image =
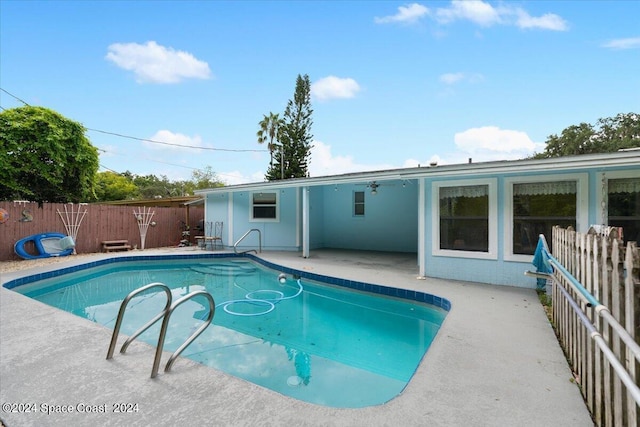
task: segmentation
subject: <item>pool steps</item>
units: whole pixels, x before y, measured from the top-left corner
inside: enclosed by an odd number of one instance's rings
[[[121,348],[120,353],[125,353],[128,346],[133,341],[140,335],[159,320],[163,318],[151,374],[151,378],[155,378],[158,372],[170,317],[174,310],[183,303],[197,296],[202,295],[208,300],[209,306],[209,314],[202,325],[194,332],[188,338],[170,357],[165,366],[164,372],[168,372],[177,358],[187,346],[191,344],[210,324],[215,313],[215,303],[213,297],[208,292],[201,290],[195,291],[186,295],[172,303],[172,292],[164,283],[156,282],[141,287],[129,293],[122,302],[118,313],[106,359],[112,359],[123,317],[127,306],[131,299],[137,295],[152,288],[159,288],[165,292],[167,299],[164,309],[130,336],[125,342]]]

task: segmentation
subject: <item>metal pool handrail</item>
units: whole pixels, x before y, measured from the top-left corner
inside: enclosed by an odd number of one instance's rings
[[[106,360],[112,359],[120,329],[126,308],[131,299],[137,295],[149,289],[156,288],[160,288],[165,292],[167,299],[164,309],[130,336],[123,345],[120,352],[124,354],[130,343],[160,319],[163,318],[162,324],[158,340],[151,376],[152,379],[157,375],[169,321],[171,315],[175,309],[183,303],[198,295],[203,295],[208,300],[209,306],[209,315],[205,321],[170,357],[165,367],[165,373],[170,370],[175,360],[188,345],[189,345],[208,327],[212,320],[215,312],[215,303],[212,296],[207,292],[202,290],[192,292],[176,301],[172,305],[172,297],[171,290],[164,284],[156,282],[144,286],[133,291],[127,295],[121,304],[112,336]]]
[[[255,249],[251,249],[246,251],[238,252],[237,249],[237,245],[253,231],[257,231],[258,232],[259,240],[259,252],[261,252],[262,245],[261,244],[261,232],[258,228],[255,228],[248,230],[244,235],[237,240],[233,246],[235,254],[243,253],[247,253],[252,251],[258,253]]]
[[[594,341],[626,387],[634,401],[640,406],[640,389],[618,358],[611,350],[600,332],[593,324],[576,302],[562,285],[556,274],[563,277],[579,298],[588,307],[592,307],[596,314],[603,318],[624,343],[629,351],[636,361],[640,362],[640,347],[626,330],[610,312],[607,306],[602,304],[555,258],[549,252],[544,235],[539,235],[540,244],[537,249],[547,262],[555,269],[554,273],[534,272],[525,272],[525,275],[553,280],[587,331],[590,338]]]
[[[119,352],[124,353],[131,342],[161,318],[166,315],[171,305],[172,299],[172,295],[170,290],[166,285],[156,282],[144,286],[133,291],[127,295],[121,304],[112,336],[106,360],[112,359],[115,348],[124,313],[128,304],[133,297],[149,289],[159,287],[167,294],[167,301],[163,310],[157,315],[139,329],[130,337],[126,340]]]
[[[165,338],[170,317],[173,312],[178,306],[196,296],[201,295],[205,296],[209,303],[209,314],[206,320],[170,357],[165,367],[165,372],[168,372],[171,368],[175,360],[188,345],[189,345],[208,327],[212,320],[215,312],[215,303],[212,296],[206,291],[201,290],[192,292],[176,301],[172,304],[167,313],[164,317],[159,337],[151,375],[151,378],[156,377],[161,359]]]
[[[628,391],[638,405],[640,403],[640,389],[623,365],[616,356],[614,352],[610,349],[607,342],[591,322],[568,292],[563,286],[556,286],[563,295],[571,307],[586,329],[588,334],[600,349],[606,358],[627,388]],[[615,325],[613,325],[615,330]]]
[[[640,362],[640,346],[611,313],[608,307],[600,303],[556,258],[554,258],[548,251],[544,235],[540,235],[539,240],[544,242],[544,248],[540,249],[542,254],[549,264],[555,268],[555,272],[564,278],[580,299],[585,303],[587,307],[593,307],[596,314],[606,320],[609,325],[619,336],[634,356],[637,361]],[[559,283],[559,281],[555,275],[550,273],[530,273],[526,275],[537,277],[541,277],[554,280]]]

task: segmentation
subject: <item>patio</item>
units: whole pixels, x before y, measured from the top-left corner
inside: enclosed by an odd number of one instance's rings
[[[65,312],[57,310],[3,288],[0,294],[0,396],[3,403],[33,403],[39,410],[34,413],[3,412],[0,417],[7,426],[132,425],[272,425],[377,426],[382,425],[429,426],[501,426],[508,425],[531,426],[549,425],[578,426],[592,425],[591,419],[552,329],[534,290],[433,279],[417,280],[416,255],[349,251],[315,250],[307,260],[294,252],[263,252],[260,256],[269,261],[297,269],[355,280],[428,292],[451,300],[452,308],[436,338],[408,386],[400,396],[383,405],[359,409],[338,409],[313,405],[295,400],[185,359],[178,360],[170,373],[149,379],[153,352],[147,344],[135,342],[125,355],[106,362],[105,356],[112,331]],[[94,257],[71,257],[53,265],[2,274],[1,282],[29,273],[87,261]],[[192,253],[200,249],[186,248],[137,251],[109,256]],[[41,410],[42,403],[59,410],[64,405],[71,405],[71,413],[44,414]],[[113,404],[137,404],[138,412],[113,413]],[[84,404],[105,412],[79,413],[77,404]]]

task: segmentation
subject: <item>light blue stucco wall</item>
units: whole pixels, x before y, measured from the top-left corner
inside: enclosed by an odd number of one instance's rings
[[[313,187],[308,189],[309,201],[309,221],[310,225],[309,230],[310,235],[309,244],[310,249],[316,249],[325,247],[324,232],[325,228],[324,217],[325,195],[325,187]]]
[[[485,259],[464,258],[453,256],[440,256],[433,253],[431,242],[438,237],[432,227],[432,215],[437,212],[438,206],[432,206],[432,183],[458,179],[458,177],[425,179],[425,199],[426,203],[425,216],[427,246],[424,258],[426,275],[432,277],[521,287],[536,288],[536,279],[525,276],[524,272],[528,270],[536,271],[530,261],[526,262],[505,260],[505,222],[510,221],[505,214],[505,181],[512,177],[522,178],[529,177],[537,179],[550,175],[559,176],[581,174],[587,174],[586,181],[587,187],[584,192],[586,199],[586,210],[580,231],[586,232],[589,226],[597,223],[601,201],[597,199],[597,187],[602,185],[599,173],[626,170],[631,168],[603,168],[542,172],[527,172],[519,173],[479,175],[473,178],[480,179],[492,178],[497,180],[498,203],[497,218],[497,258],[489,260]],[[552,246],[551,236],[547,236],[547,243]]]
[[[222,238],[224,246],[229,246],[228,235],[229,222],[228,209],[229,193],[218,193],[214,194],[207,194],[205,201],[205,221],[208,222],[223,221],[223,233]]]
[[[439,239],[432,225],[433,218],[437,213],[440,206],[433,204],[432,193],[432,184],[460,180],[459,176],[442,179],[425,179],[425,223],[426,245],[425,256],[426,276],[439,278],[506,285],[526,286],[526,283],[515,283],[513,277],[523,275],[524,269],[522,269],[523,263],[511,263],[516,265],[505,266],[502,260],[504,248],[503,241],[503,228],[504,214],[502,209],[498,209],[498,226],[496,231],[498,235],[497,259],[485,259],[463,258],[452,256],[446,256],[434,255],[432,249],[432,243]],[[481,179],[493,178],[497,179],[497,189],[503,187],[504,181],[503,177],[492,175],[476,176],[476,178]],[[504,193],[499,190],[497,201],[498,206],[504,206]]]
[[[344,184],[323,187],[323,209],[322,222],[324,247],[342,249],[360,249],[399,252],[417,252],[418,220],[417,187],[415,183],[396,181],[389,181],[377,189],[377,195],[372,195],[370,189],[363,185]],[[365,196],[365,216],[355,216],[353,212],[354,208],[354,195],[355,191],[363,191]]]
[[[383,181],[374,196],[365,184],[331,184],[301,188],[278,189],[279,221],[250,221],[250,191],[209,194],[206,199],[207,221],[220,220],[225,222],[224,243],[228,248],[249,229],[256,228],[261,231],[263,249],[300,251],[302,243],[302,198],[305,191],[309,199],[309,244],[311,250],[325,248],[390,251],[418,253],[418,219],[419,179]],[[523,275],[525,271],[535,269],[529,261],[509,260],[506,230],[511,220],[505,210],[508,204],[506,184],[513,179],[536,180],[553,175],[554,180],[568,174],[587,177],[582,182],[584,203],[578,230],[585,232],[590,224],[596,224],[601,216],[601,202],[598,197],[602,182],[602,172],[632,171],[640,176],[640,170],[637,166],[602,167],[529,171],[465,175],[466,184],[473,185],[474,179],[495,180],[497,223],[494,233],[498,236],[494,259],[480,259],[473,256],[461,257],[450,254],[443,255],[433,252],[433,241],[438,238],[433,228],[432,217],[438,214],[439,205],[433,206],[432,184],[461,179],[455,175],[422,178],[425,204],[424,215],[424,236],[425,246],[421,262],[427,276],[448,279],[534,288],[536,280]],[[353,214],[354,191],[365,191],[365,215],[359,218]],[[240,245],[239,250],[256,248],[258,244],[257,234],[253,233]]]
[[[233,203],[230,210],[232,228],[230,237],[231,241],[226,245],[231,246],[250,229],[256,229],[260,230],[262,241],[262,249],[267,250],[300,250],[298,225],[300,221],[299,194],[300,190],[293,188],[278,190],[278,221],[264,220],[251,220],[251,191],[233,193],[232,198]],[[238,250],[244,250],[257,248],[259,244],[258,233],[251,233],[238,245]]]
[[[309,217],[310,249],[323,248],[358,249],[404,252],[417,252],[417,185],[399,182],[391,182],[378,189],[378,194],[373,196],[365,186],[343,185],[279,190],[279,221],[250,221],[250,202],[251,192],[237,192],[232,195],[209,195],[207,199],[207,218],[215,218],[233,226],[230,243],[224,243],[229,247],[248,230],[256,228],[262,232],[262,245],[264,250],[301,250],[301,208],[303,191],[308,191],[310,212]],[[355,191],[365,191],[365,217],[353,216],[353,199]],[[258,233],[252,233],[238,247],[239,251],[258,246]],[[232,199],[232,209],[228,208]]]

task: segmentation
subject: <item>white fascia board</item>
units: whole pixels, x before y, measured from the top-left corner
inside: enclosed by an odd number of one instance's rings
[[[640,168],[640,153],[631,151],[622,156],[618,155],[614,157],[601,155],[588,155],[564,157],[548,159],[530,159],[511,161],[447,165],[431,167],[424,171],[413,171],[400,174],[402,179],[448,176],[460,176],[484,174],[536,172],[541,171],[573,171],[594,168],[602,168],[626,166],[635,166]]]
[[[486,174],[563,171],[570,170],[574,171],[592,168],[600,168],[630,166],[640,167],[640,153],[637,149],[612,153],[568,156],[546,159],[531,159],[457,164],[437,166],[430,166],[343,174],[341,175],[303,178],[234,185],[194,191],[195,195],[203,195],[211,193],[270,190],[290,188],[356,183],[361,183],[371,181],[404,180],[434,177],[448,177],[453,176],[463,178],[470,175],[475,176]]]
[[[339,184],[358,183],[373,181],[381,181],[402,179],[398,170],[394,170],[392,174],[381,172],[369,172],[352,176],[339,175],[333,176],[313,178],[303,178],[256,183],[242,184],[231,186],[219,187],[211,189],[197,190],[193,193],[197,195],[202,195],[212,193],[271,190],[289,188],[309,187]]]

